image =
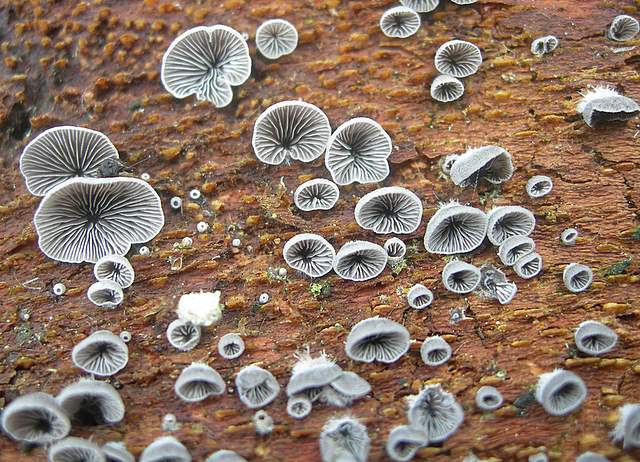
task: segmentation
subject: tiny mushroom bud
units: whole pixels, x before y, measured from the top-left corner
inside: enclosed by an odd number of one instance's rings
[[[123,342],[128,343],[131,339],[132,337],[130,332],[128,331],[121,331],[119,335]]]
[[[209,224],[203,221],[199,222],[198,222],[196,226],[196,229],[198,233],[206,233],[209,229]]]
[[[217,348],[220,355],[222,357],[229,360],[238,358],[242,355],[245,349],[245,344],[241,336],[235,333],[227,333],[219,340]]]
[[[312,402],[306,395],[301,394],[299,395],[294,395],[289,398],[287,404],[287,413],[292,417],[297,419],[301,419],[307,416],[311,412],[312,408]]]
[[[258,298],[258,303],[262,305],[263,305],[269,302],[270,298],[269,294],[267,293],[262,293]]]
[[[424,340],[424,341],[420,350],[421,357],[424,363],[428,366],[434,367],[439,366],[447,362],[451,358],[452,350],[449,344],[440,336],[433,336]]]
[[[182,199],[179,197],[175,196],[170,199],[170,205],[172,209],[176,210],[180,210],[182,207]]]
[[[146,246],[141,246],[138,250],[139,255],[143,256],[147,256],[150,255],[150,249]]]
[[[568,290],[574,293],[579,293],[585,291],[591,285],[593,278],[593,273],[590,267],[577,263],[571,263],[564,268],[563,275],[563,282]]]
[[[492,411],[498,409],[503,403],[503,398],[501,394],[495,387],[489,386],[482,386],[477,390],[475,398],[476,405],[480,410],[487,411]]]
[[[66,292],[66,288],[65,284],[61,283],[55,283],[52,289],[52,293],[57,296],[61,296],[62,295]]]
[[[255,430],[258,435],[263,436],[270,434],[273,430],[274,424],[273,418],[264,410],[258,410],[254,415],[252,420]]]
[[[571,246],[575,245],[579,232],[574,228],[566,228],[561,234],[560,239],[563,245],[567,246]]]
[[[194,200],[195,201],[199,200],[202,196],[200,190],[196,189],[192,189],[191,191],[190,189],[189,195],[190,199]]]

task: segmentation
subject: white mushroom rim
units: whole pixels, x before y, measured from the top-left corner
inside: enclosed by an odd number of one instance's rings
[[[299,209],[303,211],[326,210],[333,209],[339,198],[339,189],[337,185],[329,180],[322,178],[316,178],[303,183],[294,191],[294,202]]]
[[[239,86],[249,78],[251,71],[251,60],[246,42],[236,30],[224,25],[200,26],[187,30],[173,41],[163,56],[161,72],[161,79],[165,89],[175,97],[181,99],[195,94],[197,99],[209,101],[219,108],[225,107],[231,103],[233,96],[232,86]]]
[[[455,77],[447,75],[438,75],[433,81],[430,88],[430,94],[433,99],[439,102],[447,103],[458,99],[464,95],[464,83]]]
[[[116,282],[109,280],[103,280],[95,283],[90,286],[87,292],[87,297],[91,302],[97,306],[107,308],[114,308],[121,304],[124,299],[124,295],[121,286]]]
[[[282,19],[271,19],[261,24],[258,28],[256,32],[255,42],[258,49],[262,55],[269,59],[277,59],[285,55],[291,54],[296,48],[298,44],[298,33],[294,25],[287,21]]]
[[[98,281],[109,280],[118,284],[123,288],[128,288],[133,284],[135,277],[135,273],[133,268],[129,261],[125,257],[117,255],[108,255],[98,260],[94,266],[94,275]]]
[[[320,277],[330,272],[333,267],[336,254],[332,245],[325,239],[321,236],[310,233],[303,233],[295,236],[285,243],[283,250],[283,256],[287,264],[292,268],[297,270],[310,277]]]
[[[400,3],[404,6],[409,8],[419,13],[427,13],[432,11],[436,9],[439,4],[440,0],[400,0]]]
[[[20,158],[20,170],[25,180],[29,192],[34,195],[43,196],[56,186],[72,178],[79,177],[97,177],[100,165],[108,159],[119,160],[118,151],[106,135],[100,132],[82,127],[70,126],[59,126],[44,131],[31,141],[25,148]]]
[[[409,234],[414,232],[421,224],[423,209],[420,199],[410,190],[400,187],[384,187],[368,193],[359,200],[355,208],[355,220],[362,228],[371,230],[378,234]]]
[[[380,28],[385,36],[392,38],[406,38],[414,34],[419,30],[421,23],[420,15],[412,9],[404,6],[397,6],[386,11],[380,18]]]
[[[335,256],[333,264],[333,269],[341,278],[356,281],[365,281],[377,277],[384,269],[387,263],[387,253],[381,246],[367,241],[351,241],[342,246]]]
[[[483,211],[473,207],[465,206],[453,202],[443,206],[432,216],[427,225],[424,238],[424,245],[427,252],[447,255],[468,253],[480,246],[485,239],[488,223],[488,217]]]
[[[448,75],[459,78],[464,78],[476,73],[483,61],[480,50],[475,44],[461,40],[452,40],[445,43],[438,48],[435,55],[435,67],[441,74]]]

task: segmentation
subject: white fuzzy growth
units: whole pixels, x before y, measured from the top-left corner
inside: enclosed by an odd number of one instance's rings
[[[619,408],[619,418],[614,429],[610,434],[612,440],[617,443],[622,442],[625,449],[639,447],[639,441],[633,439],[633,437],[629,435],[630,426],[632,426],[633,420],[640,421],[639,413],[640,415],[640,404],[634,403],[628,403]]]
[[[318,357],[314,358],[312,357],[308,348],[295,354],[297,361],[292,370],[292,374],[294,375],[308,370],[333,366],[336,363],[323,351]]]
[[[220,302],[221,294],[219,290],[215,292],[197,292],[182,295],[179,301],[177,310],[176,311],[178,316],[181,320],[190,322],[196,325],[203,326],[210,326],[219,321],[222,315],[222,308]]]
[[[592,101],[602,98],[606,98],[611,97],[620,96],[618,92],[614,89],[610,87],[602,86],[598,86],[582,94],[582,98],[579,102],[577,108],[578,112],[582,113],[586,107],[586,105]]]

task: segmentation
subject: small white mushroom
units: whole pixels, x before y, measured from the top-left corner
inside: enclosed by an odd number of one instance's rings
[[[298,360],[292,370],[292,374],[286,389],[286,393],[290,397],[319,389],[329,384],[340,377],[343,371],[333,360],[323,353],[317,357],[313,358],[307,350],[296,354]]]
[[[536,220],[532,212],[520,206],[500,206],[492,209],[488,214],[487,236],[492,244],[499,246],[507,239],[513,236],[527,236],[532,233],[535,227]]]
[[[593,280],[593,273],[590,267],[577,263],[571,263],[564,268],[563,275],[563,281],[566,288],[573,293],[579,293],[585,291],[591,284]]]
[[[343,416],[333,418],[327,421],[322,430],[319,441],[322,460],[324,462],[339,462],[343,461],[358,462],[366,462],[367,460],[370,448],[370,439],[365,426],[354,418],[350,416]]]
[[[536,387],[535,396],[536,400],[540,403],[547,413],[554,416],[561,416],[566,415],[575,411],[580,407],[586,398],[587,394],[587,388],[583,381],[579,376],[572,372],[561,369],[557,369],[552,372],[541,374]]]
[[[400,0],[400,3],[404,6],[409,8],[419,13],[425,13],[430,12],[436,9],[439,4],[440,0]]]
[[[545,196],[550,193],[553,187],[553,181],[547,176],[541,175],[537,175],[530,178],[526,185],[526,191],[528,195],[532,198],[539,198]]]
[[[640,106],[632,99],[619,94],[615,89],[602,86],[598,86],[585,93],[577,105],[577,110],[582,116],[585,123],[591,127],[608,122],[625,121],[635,118],[640,112]]]
[[[323,178],[319,178],[304,182],[294,191],[294,202],[299,209],[303,211],[324,210],[328,210],[333,208],[339,199],[339,190],[336,184]]]
[[[458,78],[467,77],[476,73],[482,62],[482,56],[479,48],[475,45],[469,42],[460,40],[452,40],[445,43],[438,48],[435,55],[435,67],[441,74],[448,75]]]
[[[458,78],[448,75],[439,75],[432,81],[430,89],[430,95],[434,100],[445,103],[451,102],[462,97],[464,93],[464,84]]]
[[[428,445],[429,443],[428,435],[423,431],[406,425],[402,425],[393,428],[389,434],[385,448],[388,456],[393,460],[397,462],[407,462],[412,460],[418,450]]]
[[[387,253],[388,261],[389,264],[394,265],[404,258],[406,251],[406,245],[403,241],[396,237],[389,239],[385,242],[383,247]]]
[[[578,350],[590,356],[598,356],[606,353],[610,351],[616,346],[618,339],[618,335],[609,327],[597,321],[589,320],[581,323],[573,336]]]
[[[90,286],[87,292],[87,297],[91,302],[97,306],[107,308],[114,308],[121,304],[124,299],[124,295],[121,286],[116,282],[109,280],[103,280],[95,283]]]
[[[15,440],[35,444],[49,444],[68,435],[71,428],[71,424],[66,414],[53,397],[45,393],[37,392],[20,396],[9,403],[4,407],[1,417],[1,426],[5,433]]]
[[[76,437],[68,437],[53,444],[48,450],[48,458],[49,462],[106,462],[106,458],[104,453],[101,448],[91,441]]]
[[[553,52],[557,48],[559,41],[556,36],[550,35],[535,39],[531,45],[531,52],[536,56],[540,57],[546,54]]]
[[[500,304],[507,304],[513,299],[517,292],[517,286],[513,283],[508,281],[505,274],[490,263],[485,263],[480,268],[481,278],[480,283],[480,287],[482,294],[494,299],[498,300]]]
[[[476,208],[460,205],[456,201],[442,206],[428,222],[424,238],[424,246],[428,252],[447,255],[467,253],[477,248],[485,239],[488,221],[487,215],[482,211]]]
[[[174,462],[191,462],[192,458],[186,447],[174,437],[170,436],[163,436],[157,438],[149,445],[144,449],[140,457],[139,462],[165,462],[169,461]]]
[[[239,398],[249,409],[254,409],[266,406],[276,398],[280,391],[280,387],[274,376],[268,371],[258,366],[251,365],[243,368],[236,377],[235,383]]]
[[[169,324],[166,333],[169,343],[175,348],[182,351],[189,351],[199,344],[201,336],[201,327],[190,322],[180,319],[176,319]]]
[[[640,25],[637,19],[628,15],[619,15],[614,18],[607,32],[607,37],[612,40],[619,41],[627,41],[636,37],[640,31]]]
[[[287,411],[288,415],[296,419],[300,419],[304,418],[309,415],[312,409],[312,403],[308,397],[304,395],[294,395],[289,398],[287,404]]]
[[[513,269],[518,276],[524,279],[529,279],[534,277],[540,274],[543,268],[543,261],[541,255],[535,252],[531,252],[521,257],[517,260],[513,266]]]
[[[498,250],[498,255],[502,263],[508,266],[513,266],[518,259],[535,251],[535,243],[530,237],[519,235],[515,235],[508,238],[503,241]]]
[[[333,269],[341,278],[354,281],[365,281],[377,277],[385,268],[387,261],[387,253],[381,246],[367,241],[351,241],[342,246],[335,256],[333,264]]]
[[[199,402],[211,396],[218,396],[224,393],[225,389],[225,382],[217,371],[205,364],[199,363],[193,363],[183,370],[174,385],[174,391],[179,398],[186,402]]]
[[[252,419],[253,424],[255,430],[258,435],[263,436],[270,434],[273,430],[274,424],[273,418],[264,410],[258,410],[254,415]]]
[[[320,235],[309,233],[303,233],[295,236],[285,243],[283,250],[283,256],[287,264],[292,268],[297,270],[310,277],[320,277],[330,272],[333,267],[334,261],[336,255],[335,250],[331,244]]]
[[[420,352],[422,360],[427,366],[436,367],[448,362],[452,355],[452,350],[450,345],[440,336],[433,336],[425,339],[421,347]]]
[[[404,6],[398,6],[385,11],[385,12],[380,19],[380,28],[385,36],[392,38],[406,38],[412,36],[419,30],[421,23],[420,15],[412,9]]]
[[[111,384],[91,379],[82,379],[67,386],[57,395],[56,400],[72,422],[84,425],[116,424],[124,418],[125,406],[118,392]]]
[[[503,403],[503,398],[501,394],[495,387],[489,386],[481,386],[477,391],[475,397],[476,406],[483,411],[492,411],[498,409]]]
[[[433,301],[434,297],[432,291],[427,288],[422,284],[416,284],[411,287],[407,294],[407,299],[409,306],[417,310],[421,310],[425,309],[430,306]]]
[[[384,363],[392,363],[396,361],[408,351],[410,344],[410,335],[406,328],[400,324],[387,318],[375,317],[371,317],[363,320],[354,325],[347,337],[345,345],[345,349],[347,356],[353,360],[370,363],[376,361]]]
[[[411,396],[409,400],[409,408],[407,414],[410,426],[423,431],[428,435],[429,443],[439,443],[444,441],[454,434],[462,423],[464,419],[463,409],[452,394],[443,390],[440,384],[428,385],[417,395]]]
[[[567,246],[571,246],[575,245],[576,242],[579,234],[577,230],[574,228],[567,228],[561,233],[560,238],[561,241],[563,245]]]
[[[245,349],[245,344],[241,336],[235,333],[229,333],[222,336],[218,342],[218,351],[221,357],[228,360],[233,359],[240,357],[243,353]]]
[[[627,403],[618,409],[619,415],[618,421],[614,429],[611,433],[611,437],[614,442],[622,444],[625,451],[630,451],[634,449],[640,448],[640,404],[634,403]]]
[[[125,257],[117,255],[107,255],[98,260],[94,266],[94,275],[98,281],[110,280],[116,283],[122,288],[127,288],[131,286],[135,279],[135,273],[133,268],[130,263]]]
[[[358,202],[355,208],[355,220],[362,228],[373,231],[378,234],[411,234],[419,227],[422,219],[423,207],[419,198],[408,189],[394,186],[376,189],[362,197]]]
[[[122,442],[117,442],[111,441],[106,443],[102,446],[102,450],[106,456],[107,462],[135,462],[135,457],[127,450],[126,445]]]
[[[296,48],[298,44],[298,33],[294,25],[287,21],[282,19],[271,19],[261,24],[257,29],[255,38],[256,46],[262,55],[269,59],[275,60],[281,57],[292,53]]]
[[[65,284],[61,283],[55,283],[52,289],[52,293],[57,296],[62,296],[66,292],[66,288]]]
[[[454,260],[446,264],[442,272],[442,280],[445,288],[451,292],[458,294],[464,294],[472,292],[477,289],[480,283],[481,275],[480,271],[476,266],[462,261]]]
[[[170,207],[174,210],[181,210],[182,206],[182,202],[183,202],[181,198],[177,196],[173,196],[170,200]]]
[[[477,148],[469,149],[463,154],[459,156],[451,167],[450,176],[451,180],[457,185],[463,187],[471,186],[476,187],[481,180],[487,181],[492,184],[500,184],[505,182],[512,177],[514,169],[511,154],[502,147],[494,145],[490,145]]]
[[[611,462],[607,458],[597,453],[589,451],[582,453],[581,455],[576,458],[576,462]]]
[[[247,462],[247,460],[235,452],[230,450],[219,450],[210,455],[204,462]]]
[[[113,375],[123,369],[126,365],[128,361],[128,347],[120,337],[106,330],[100,330],[95,332],[74,346],[72,350],[71,356],[73,364],[87,373],[105,377]]]

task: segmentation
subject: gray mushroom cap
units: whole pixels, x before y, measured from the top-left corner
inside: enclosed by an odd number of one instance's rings
[[[552,372],[542,374],[539,378],[536,388],[535,395],[536,399],[542,406],[549,415],[558,416],[566,415],[575,411],[580,407],[586,398],[587,394],[587,390],[586,386],[580,377],[572,372],[561,369],[557,369]]]
[[[488,214],[488,219],[487,236],[491,243],[497,246],[501,245],[505,240],[513,236],[529,236],[534,230],[536,221],[532,212],[520,206],[500,206],[492,209]]]
[[[385,241],[383,248],[387,253],[388,259],[388,263],[393,264],[398,262],[405,256],[406,252],[406,246],[404,242],[397,237],[393,237]]]
[[[329,386],[338,393],[352,400],[358,399],[365,396],[371,392],[371,386],[367,381],[354,372],[348,371],[343,371],[338,377],[330,382]]]
[[[612,40],[619,41],[625,41],[630,40],[636,37],[640,31],[640,25],[637,19],[628,15],[619,15],[614,18],[607,31],[607,37]]]
[[[406,38],[412,36],[419,30],[421,23],[420,15],[412,9],[404,6],[397,6],[386,11],[380,18],[380,28],[384,35],[391,38]]]
[[[108,462],[135,462],[135,458],[127,449],[123,442],[107,442],[101,447],[104,453]]]
[[[618,339],[618,335],[609,327],[597,321],[589,320],[581,323],[573,336],[578,350],[588,355],[597,356],[609,352],[616,346]]]
[[[210,455],[204,462],[247,462],[247,460],[238,454],[234,451],[228,450],[219,450]]]
[[[174,437],[170,436],[163,436],[157,438],[144,449],[140,457],[139,462],[165,462],[169,461],[174,462],[191,462],[192,458],[186,447]]]
[[[625,96],[617,95],[595,99],[584,105],[584,108],[581,113],[585,123],[591,127],[604,123],[615,121],[626,121],[634,118],[640,114],[640,106],[633,100]]]
[[[356,281],[363,281],[375,278],[384,271],[387,261],[387,253],[381,246],[367,241],[352,241],[343,245],[336,254],[333,263],[333,269],[341,278]]]
[[[464,206],[454,202],[441,207],[428,222],[424,238],[424,245],[427,252],[447,255],[468,253],[480,246],[485,239],[488,221],[487,215],[477,208]]]
[[[451,292],[459,294],[464,294],[472,292],[478,288],[481,278],[481,274],[479,269],[473,265],[462,261],[454,260],[446,264],[442,272],[442,280],[445,288]]]
[[[105,280],[99,281],[90,286],[87,292],[87,298],[95,305],[99,307],[112,309],[120,305],[124,299],[122,288],[119,284],[106,278]]]
[[[514,270],[518,276],[524,279],[529,279],[534,277],[541,273],[543,266],[543,261],[541,255],[535,252],[532,252],[521,257],[517,260],[513,266]]]
[[[436,367],[448,362],[452,355],[452,350],[450,345],[440,336],[431,336],[424,340],[421,347],[420,352],[422,360],[427,366]]]
[[[243,368],[236,377],[235,382],[239,398],[249,409],[254,409],[266,406],[275,399],[280,391],[280,387],[274,376],[268,371],[258,366],[251,365]]]
[[[475,397],[476,406],[480,409],[484,411],[492,411],[497,409],[502,406],[503,402],[503,398],[501,394],[495,387],[489,386],[481,386],[477,391]]]
[[[400,0],[400,3],[404,6],[409,8],[419,13],[425,13],[430,12],[436,9],[439,4],[440,0]]]
[[[502,263],[508,266],[513,266],[518,259],[535,251],[535,242],[530,237],[519,235],[514,235],[504,240],[500,245],[498,251],[498,255]]]
[[[180,319],[176,319],[169,324],[166,333],[169,343],[175,348],[182,351],[189,351],[199,344],[201,336],[201,327],[188,321]]]
[[[636,403],[628,403],[619,408],[619,418],[615,428],[611,433],[611,436],[614,442],[622,442],[625,451],[629,451],[635,449],[640,448],[640,404]]]
[[[556,36],[550,35],[548,36],[540,37],[534,40],[531,45],[531,53],[539,57],[552,52],[558,47],[559,41]]]
[[[174,385],[174,391],[179,398],[186,402],[199,402],[211,396],[218,396],[224,393],[226,388],[224,380],[217,371],[205,364],[199,363],[193,363],[183,370]]]
[[[68,437],[53,444],[48,451],[48,458],[49,462],[106,462],[106,458],[104,453],[101,448],[91,441],[76,437]]]
[[[309,415],[312,409],[312,403],[310,399],[305,395],[294,395],[288,398],[287,405],[287,414],[292,417],[297,419],[301,419]]]
[[[118,372],[124,368],[128,361],[128,348],[125,342],[118,336],[106,330],[101,330],[95,332],[74,346],[71,356],[75,366],[88,373],[100,376],[110,376]]]
[[[1,425],[5,433],[15,440],[36,444],[47,444],[66,437],[71,429],[70,421],[53,397],[45,393],[35,392],[18,397],[5,406],[1,416]]]
[[[164,217],[159,196],[147,182],[134,178],[72,178],[48,191],[35,213],[34,222],[36,231],[39,237],[38,244],[43,253],[54,260],[71,263],[89,262],[94,263],[106,255],[126,255],[132,244],[150,241],[159,233],[164,224]]]
[[[450,75],[457,78],[464,78],[476,73],[482,63],[482,55],[479,48],[474,44],[461,40],[452,40],[443,44],[437,49],[434,60],[436,69],[442,74],[446,75]]]
[[[385,448],[388,456],[393,460],[397,462],[407,462],[413,459],[417,451],[423,447],[427,446],[429,442],[427,434],[423,431],[406,425],[402,425],[393,428],[389,434]]]
[[[550,177],[543,175],[536,175],[529,179],[526,185],[526,190],[528,195],[533,198],[539,198],[545,196],[551,192],[553,188],[553,182]]]
[[[297,270],[310,277],[320,277],[330,272],[333,267],[334,261],[336,255],[335,250],[331,244],[320,235],[309,233],[303,233],[295,236],[286,242],[283,248],[283,256],[287,264],[292,268]]]
[[[289,397],[303,392],[309,389],[321,387],[330,383],[342,375],[342,369],[325,355],[323,354],[315,358],[308,355],[301,355],[300,359],[294,366],[291,377],[287,386],[286,392]]]
[[[339,188],[335,183],[323,178],[317,178],[303,183],[294,191],[294,202],[299,209],[303,211],[326,210],[333,209],[339,198]]]
[[[354,360],[369,363],[376,361],[384,363],[392,363],[396,361],[409,350],[410,342],[410,337],[409,333],[405,327],[398,323],[389,319],[377,317],[368,318],[361,321],[354,325],[347,337],[345,346],[345,350],[348,357]]]
[[[435,101],[446,103],[454,101],[462,97],[464,93],[464,84],[458,78],[448,75],[438,75],[432,82],[430,88],[430,95]]]
[[[579,293],[585,291],[591,284],[593,280],[593,273],[590,267],[577,263],[571,263],[564,268],[563,275],[563,281],[566,288],[573,293]]]
[[[505,182],[511,178],[513,174],[514,168],[511,154],[502,147],[494,145],[490,145],[468,150],[457,159],[451,167],[450,176],[451,180],[457,185],[463,187],[472,186],[476,186],[481,179],[493,184],[500,184]]]
[[[442,389],[440,384],[426,386],[418,395],[410,397],[409,407],[407,415],[410,426],[424,431],[427,435],[429,439],[429,443],[438,443],[444,441],[456,432],[464,419],[463,409],[452,394]]]
[[[427,288],[422,284],[416,284],[411,287],[407,294],[407,299],[409,306],[417,310],[422,310],[430,306],[433,301],[434,297],[432,291]]]
[[[480,267],[481,276],[480,285],[481,292],[488,297],[498,300],[500,304],[507,304],[513,299],[517,292],[517,287],[515,284],[508,281],[505,274],[491,264],[487,263]]]
[[[229,333],[222,336],[218,342],[218,351],[221,356],[226,359],[235,359],[242,355],[245,349],[245,344],[242,338],[239,334],[233,333]]]
[[[117,161],[119,157],[118,151],[107,136],[97,131],[81,127],[69,126],[60,126],[46,130],[31,141],[25,148],[20,158],[20,170],[25,179],[28,190],[34,195],[43,196],[56,186],[76,177],[97,177],[99,168],[104,162],[110,159]]]
[[[271,19],[261,24],[257,29],[255,38],[256,46],[262,55],[269,59],[277,59],[281,57],[292,53],[296,48],[298,44],[298,33],[294,25],[287,21],[282,19]]]
[[[56,400],[72,421],[90,425],[112,424],[119,423],[125,416],[125,406],[119,393],[111,384],[91,379],[82,379],[67,386],[57,395]]]
[[[375,190],[363,196],[356,205],[354,214],[356,222],[364,229],[371,230],[378,234],[409,234],[414,232],[421,224],[423,209],[420,199],[408,189],[400,187],[383,187]]]
[[[319,441],[322,460],[324,462],[338,462],[342,461],[359,462],[366,462],[367,460],[370,448],[370,439],[367,432],[367,428],[351,416],[343,416],[328,420],[322,430]]]
[[[560,236],[560,240],[563,245],[567,246],[571,246],[575,245],[579,234],[575,228],[568,228],[563,230]]]
[[[129,261],[125,257],[118,255],[107,255],[98,260],[94,266],[94,275],[98,281],[108,280],[116,283],[122,288],[127,288],[131,286],[135,279],[135,273],[133,268]]]

